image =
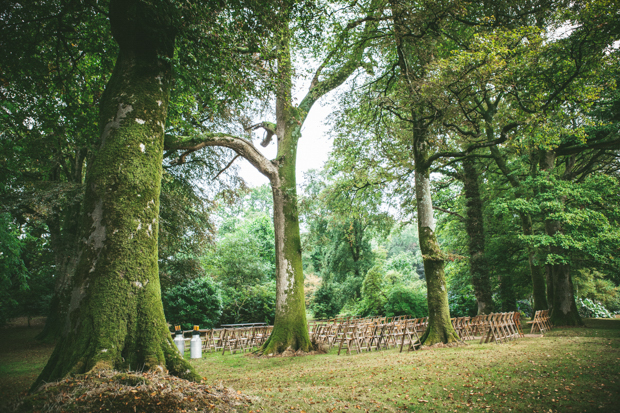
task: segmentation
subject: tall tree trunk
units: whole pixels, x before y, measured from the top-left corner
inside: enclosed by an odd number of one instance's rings
[[[79,225],[83,196],[83,189],[80,185],[80,189],[67,195],[72,201],[61,210],[57,209],[47,222],[50,233],[50,243],[55,257],[55,275],[56,279],[47,319],[44,329],[36,338],[41,341],[50,342],[55,341],[60,338],[67,313],[71,294],[72,278],[77,265]],[[72,183],[82,185],[83,166],[86,153],[86,149],[81,149],[76,152],[75,164],[70,178]]]
[[[545,271],[546,281],[547,285],[546,292],[547,301],[549,305],[547,306],[551,314],[553,310],[554,295],[553,282],[553,277],[552,272],[551,265],[548,264],[544,266]]]
[[[550,317],[552,323],[556,325],[582,325],[583,323],[578,313],[574,295],[573,283],[571,278],[570,267],[569,263],[557,263],[555,264],[548,264],[549,273],[549,277],[552,284],[551,308]],[[545,151],[541,154],[540,161],[543,170],[550,176],[554,168],[556,156],[554,152],[550,151]],[[555,237],[562,232],[561,223],[555,220],[547,219],[545,222],[545,229],[548,236]],[[560,257],[565,256],[569,253],[565,249],[558,245],[551,245],[549,249],[549,253]]]
[[[160,371],[168,370],[173,374],[191,379],[199,379],[191,367],[178,353],[173,343],[164,317],[158,273],[157,251],[158,219],[164,133],[171,77],[171,66],[167,59],[173,56],[175,30],[169,24],[173,11],[155,7],[135,0],[111,0],[110,19],[113,34],[120,47],[115,68],[102,98],[100,110],[100,149],[87,172],[80,254],[75,275],[68,320],[62,337],[35,385],[60,378],[70,373],[79,373],[101,369],[140,369]]]
[[[430,170],[426,164],[427,152],[426,148],[427,142],[418,142],[415,152],[415,183],[417,206],[419,239],[424,265],[427,287],[427,298],[429,317],[428,327],[421,339],[422,344],[430,346],[434,344],[456,342],[460,340],[451,323],[446,283],[444,269],[444,256],[436,237],[430,188]]]
[[[506,312],[516,311],[517,309],[516,298],[512,276],[509,274],[504,274],[500,276],[499,284],[499,289],[501,305],[501,311]]]
[[[77,241],[78,229],[75,222],[78,221],[80,204],[78,204],[76,209],[74,205],[69,208],[77,213],[72,221],[75,223],[67,223],[68,227],[62,230],[59,214],[55,214],[47,222],[50,233],[50,241],[51,247],[54,253],[55,263],[55,278],[54,293],[51,300],[45,326],[41,333],[37,335],[37,339],[46,342],[52,342],[60,338],[67,314],[71,293],[71,280],[77,264],[77,258],[78,248]]]
[[[296,188],[296,160],[298,141],[301,136],[301,123],[307,114],[299,114],[299,109],[293,106],[291,98],[292,80],[292,71],[290,49],[291,34],[287,21],[282,28],[278,54],[278,66],[279,84],[276,105],[276,133],[278,141],[278,152],[276,160],[277,174],[271,178],[271,182],[274,202],[274,223],[276,254],[276,276],[277,284],[274,328],[271,335],[261,350],[263,354],[280,353],[287,349],[308,351],[312,348],[307,327],[304,288],[304,276],[303,272]]]
[[[479,190],[479,175],[473,158],[468,157],[463,160],[463,167],[464,171],[463,178],[464,189],[466,201],[466,229],[469,239],[468,245],[470,257],[470,271],[473,286],[478,305],[478,314],[488,314],[494,312],[494,304],[492,298],[492,293],[487,260],[484,249],[485,238],[484,231],[483,205]]]

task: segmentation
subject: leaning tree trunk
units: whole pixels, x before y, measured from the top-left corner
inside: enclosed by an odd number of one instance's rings
[[[164,317],[158,274],[157,247],[159,201],[162,167],[163,141],[172,69],[167,58],[172,56],[174,45],[174,32],[167,23],[171,11],[156,9],[139,1],[113,0],[110,6],[110,19],[113,34],[120,47],[116,65],[101,102],[100,111],[100,150],[87,172],[80,256],[75,275],[68,320],[62,337],[35,385],[60,378],[68,374],[103,369],[169,370],[173,374],[192,379],[199,379],[191,367],[178,353],[173,343]]]
[[[428,328],[421,338],[421,343],[429,346],[434,344],[456,342],[461,340],[453,327],[451,322],[448,299],[447,288],[444,271],[444,256],[436,237],[430,188],[430,170],[425,164],[426,157],[424,151],[419,149],[415,153],[415,183],[417,206],[419,239],[423,260],[427,285],[428,321]],[[423,142],[419,146],[427,145]]]
[[[494,304],[492,298],[492,293],[487,260],[484,249],[485,238],[484,231],[483,204],[480,196],[478,179],[479,175],[474,162],[473,158],[468,157],[463,160],[463,167],[464,171],[463,180],[466,203],[466,230],[469,238],[470,270],[474,291],[478,305],[478,314],[488,314],[494,312]]]

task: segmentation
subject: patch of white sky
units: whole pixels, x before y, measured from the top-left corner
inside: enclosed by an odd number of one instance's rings
[[[336,108],[333,98],[336,92],[332,91],[313,105],[302,127],[302,136],[298,144],[297,160],[296,169],[298,186],[302,186],[304,173],[312,169],[321,169],[327,160],[332,147],[332,141],[329,135],[330,128],[327,124],[327,118]],[[244,158],[239,159],[239,174],[249,186],[254,187],[269,184],[269,180],[263,175]],[[310,78],[298,78],[293,92],[294,102],[300,102],[307,93],[310,82]],[[275,159],[277,150],[276,139],[271,142],[265,149],[255,141],[256,148],[268,159]],[[345,84],[340,87],[347,87]]]

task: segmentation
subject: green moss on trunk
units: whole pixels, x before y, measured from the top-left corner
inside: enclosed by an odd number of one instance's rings
[[[160,186],[161,182],[164,130],[171,76],[171,66],[162,56],[172,56],[175,38],[167,26],[168,12],[160,10],[156,14],[145,5],[136,1],[111,2],[111,20],[113,32],[121,47],[114,71],[102,99],[100,111],[100,148],[87,172],[80,256],[75,274],[68,321],[62,336],[48,363],[35,384],[58,379],[70,373],[80,373],[100,369],[127,369],[166,370],[185,378],[199,379],[191,367],[176,351],[165,321],[158,275],[157,246]],[[152,33],[139,32],[139,21],[148,17]]]
[[[427,285],[427,296],[429,319],[427,330],[420,340],[425,345],[433,345],[439,343],[449,343],[459,341],[460,339],[453,327],[451,321],[448,300],[448,294],[444,271],[444,256],[439,245],[434,231],[435,227],[430,189],[430,175],[429,168],[424,166],[426,143],[422,141],[416,154],[416,167],[415,178],[418,219],[418,227],[420,247],[422,253]]]
[[[279,84],[276,105],[278,148],[276,163],[278,167],[278,175],[271,180],[274,203],[274,224],[276,255],[276,309],[273,332],[261,349],[262,354],[280,353],[289,348],[295,350],[310,351],[312,348],[307,327],[304,290],[304,280],[301,251],[301,241],[299,227],[296,186],[296,167],[297,145],[301,135],[301,125],[306,114],[299,114],[299,109],[294,107],[291,100],[292,72],[290,49],[291,33],[286,20],[279,34],[278,64]]]

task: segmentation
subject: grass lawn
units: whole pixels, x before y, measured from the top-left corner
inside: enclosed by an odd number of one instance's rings
[[[529,337],[504,344],[478,344],[473,342],[463,347],[400,353],[396,350],[338,356],[335,350],[323,355],[286,358],[261,358],[240,354],[205,354],[203,359],[191,362],[210,384],[219,384],[256,397],[256,401],[243,410],[257,412],[335,412],[339,411],[378,412],[462,412],[469,411],[534,412],[620,412],[620,320],[598,320],[585,320],[589,328],[558,328],[542,337]],[[51,352],[51,347],[38,345],[32,339],[39,329],[3,330],[4,343],[0,343],[0,400],[27,389]]]

